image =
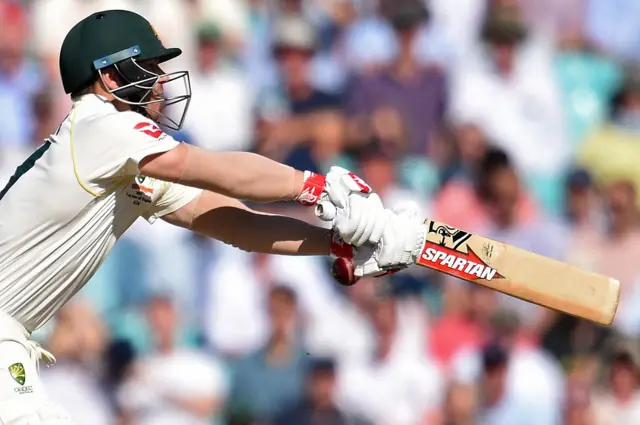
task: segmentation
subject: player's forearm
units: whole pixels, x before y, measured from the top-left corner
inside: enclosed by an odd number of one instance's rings
[[[228,244],[249,252],[253,252],[288,255],[329,255],[330,239],[329,230],[317,227],[297,219],[283,216],[262,214],[254,211],[235,209],[220,209],[214,212],[205,213],[194,221],[193,230],[199,233],[216,238]]]
[[[175,212],[164,217],[168,222],[190,229],[198,233],[217,239],[246,251],[290,255],[325,255],[329,254],[331,243],[329,231],[312,225],[303,221],[288,217],[265,214],[251,210],[243,204],[237,200],[214,192],[205,191],[196,199],[186,206]]]
[[[304,174],[290,167],[256,154],[244,152],[214,152],[183,144],[170,151],[144,161],[140,164],[140,171],[147,176],[213,191],[233,198],[255,202],[269,202],[295,199],[302,191]]]

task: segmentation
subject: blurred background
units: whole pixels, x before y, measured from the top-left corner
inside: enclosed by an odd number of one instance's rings
[[[252,255],[162,223],[135,223],[91,282],[36,337],[59,358],[57,365],[41,370],[52,397],[69,409],[79,424],[106,425],[212,424],[223,425],[633,425],[640,423],[640,196],[640,2],[633,0],[144,0],[0,0],[0,180],[6,181],[16,167],[62,121],[69,107],[58,76],[57,59],[64,34],[78,21],[97,10],[121,8],[139,12],[152,21],[165,44],[183,48],[185,54],[165,70],[189,69],[194,96],[180,140],[215,150],[250,150],[302,169],[324,172],[333,164],[349,167],[374,187],[388,206],[410,198],[418,203],[427,217],[620,279],[624,291],[614,327],[603,328],[425,270],[415,270],[342,288],[329,275],[329,259]],[[276,204],[258,208],[314,221],[308,209]]]

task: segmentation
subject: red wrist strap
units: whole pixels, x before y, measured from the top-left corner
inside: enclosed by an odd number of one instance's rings
[[[307,206],[312,206],[317,204],[324,189],[326,179],[324,175],[314,173],[309,171],[304,171],[304,181],[302,191],[295,199],[297,203]]]
[[[351,259],[354,257],[354,250],[352,245],[348,244],[342,239],[338,233],[332,230],[330,240],[330,254],[336,257],[339,257]]]

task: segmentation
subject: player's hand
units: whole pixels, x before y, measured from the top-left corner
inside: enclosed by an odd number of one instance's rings
[[[354,275],[357,279],[364,276],[379,276],[399,271],[414,263],[424,242],[426,229],[420,217],[418,208],[415,203],[404,203],[390,210],[383,210],[385,223],[379,238],[373,243],[367,243],[357,248],[353,253]],[[360,208],[357,202],[352,210],[355,212]],[[336,212],[336,217],[340,217],[340,211]]]
[[[387,225],[393,214],[392,210],[385,209],[380,198],[377,194],[373,193],[366,197],[361,196],[357,194],[352,194],[348,196],[346,207],[337,209],[332,221],[332,228],[337,231],[346,242],[357,247],[367,244],[374,246],[379,242]]]
[[[402,268],[414,263],[420,252],[425,240],[426,230],[424,223],[424,218],[419,217],[419,207],[413,202],[409,202],[397,205],[392,210],[392,215],[386,224],[381,238],[377,244],[373,255],[379,267],[384,270]]]
[[[306,206],[313,206],[321,202],[328,202],[339,208],[348,208],[348,199],[350,195],[355,194],[366,197],[373,192],[370,186],[359,177],[344,168],[332,166],[326,176],[307,171],[305,171],[304,176],[303,188],[300,194],[296,197],[295,201]]]

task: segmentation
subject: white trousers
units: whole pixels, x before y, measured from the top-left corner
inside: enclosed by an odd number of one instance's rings
[[[75,425],[67,413],[60,407],[50,401],[44,389],[38,373],[38,362],[44,352],[35,342],[28,339],[29,335],[22,325],[7,315],[0,313],[0,425]]]

